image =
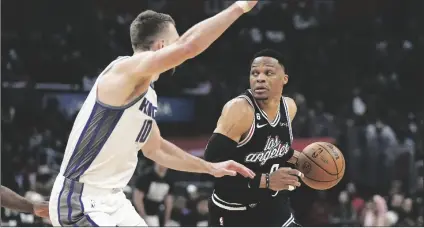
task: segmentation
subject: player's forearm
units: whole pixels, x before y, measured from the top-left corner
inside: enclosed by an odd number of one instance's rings
[[[234,4],[228,8],[214,16],[203,21],[195,25],[187,31],[182,35],[179,41],[184,43],[188,43],[195,51],[195,55],[198,55],[206,49],[232,25],[244,12],[240,7]]]
[[[1,191],[0,189],[1,195],[0,194],[1,202],[1,206],[14,210],[21,211],[19,212],[33,213],[33,203],[17,194],[8,188],[3,186],[1,186]]]
[[[184,151],[176,146],[170,142],[166,140],[162,139],[160,149],[152,153],[148,153],[148,157],[154,161],[162,165],[172,169],[187,172],[202,173],[206,173],[210,174],[212,169],[211,164]]]

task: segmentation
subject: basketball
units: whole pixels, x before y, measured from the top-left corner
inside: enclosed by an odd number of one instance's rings
[[[343,155],[339,149],[335,146],[329,143],[325,142],[316,142],[307,146],[299,156],[298,163],[298,169],[306,176],[303,178],[303,182],[310,187],[317,190],[324,190],[329,189],[335,186],[342,178],[344,174],[345,170],[345,160]]]

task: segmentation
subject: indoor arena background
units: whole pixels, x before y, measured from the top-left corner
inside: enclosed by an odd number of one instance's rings
[[[159,114],[157,120],[164,136],[194,155],[202,156],[204,147],[225,102],[248,87],[249,61],[254,53],[263,48],[273,48],[283,53],[290,80],[284,91],[285,95],[294,98],[298,106],[298,112],[293,124],[295,147],[300,150],[309,143],[323,140],[335,143],[343,152],[347,163],[347,171],[341,183],[329,191],[314,191],[304,185],[291,194],[292,206],[300,223],[305,226],[423,226],[423,125],[421,113],[424,107],[424,0],[288,0],[284,1],[261,1],[254,10],[240,19],[204,53],[178,67],[174,77],[162,78],[155,84],[159,98]],[[2,4],[1,59],[2,92],[1,117],[1,178],[2,184],[33,200],[48,199],[54,178],[58,171],[73,120],[99,72],[118,56],[132,54],[129,36],[129,24],[139,12],[148,9],[169,13],[174,19],[181,34],[194,24],[222,10],[229,2],[220,0],[78,0],[74,1],[34,0],[3,0]],[[207,198],[211,192],[210,177],[169,171],[172,181],[173,210],[167,225],[200,226],[207,224]],[[16,213],[2,208],[2,226],[21,226],[48,225],[48,221],[43,221],[30,215]],[[125,190],[131,200],[138,178],[152,168],[152,163],[140,155],[139,166],[131,183]],[[156,215],[160,218],[164,217],[165,205],[158,205]],[[375,200],[375,194],[384,197],[384,201]]]

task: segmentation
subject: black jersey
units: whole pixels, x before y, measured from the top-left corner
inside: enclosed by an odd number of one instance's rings
[[[254,109],[254,120],[249,131],[239,142],[236,150],[229,158],[246,166],[256,173],[270,173],[281,167],[288,166],[287,161],[291,158],[293,154],[289,154],[289,150],[293,139],[290,118],[288,112],[288,107],[284,98],[281,98],[279,106],[279,112],[274,120],[269,120],[266,113],[260,108],[253,96],[251,90],[247,90],[237,98],[245,98]],[[234,205],[245,205],[259,202],[259,201],[273,197],[279,197],[285,194],[267,189],[250,189],[249,185],[242,188],[238,187],[234,187],[237,180],[231,177],[224,177],[216,180],[215,187],[214,196],[222,202],[228,202]],[[243,180],[248,185],[247,180]]]

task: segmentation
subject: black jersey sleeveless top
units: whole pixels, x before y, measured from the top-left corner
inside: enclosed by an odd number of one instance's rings
[[[281,167],[287,167],[290,165],[287,162],[292,155],[288,153],[293,140],[291,125],[287,104],[283,96],[279,105],[279,112],[274,120],[268,119],[267,115],[259,106],[252,94],[251,90],[247,90],[237,98],[246,99],[249,104],[254,108],[254,120],[248,133],[240,141],[235,152],[230,155],[230,159],[238,162],[249,168],[256,173],[270,173]],[[214,193],[220,198],[230,203],[245,204],[257,203],[261,200],[284,196],[286,194],[282,192],[277,192],[267,189],[254,189],[247,186],[242,187],[238,186],[235,179],[231,177],[224,177],[216,180]],[[249,181],[244,180],[244,184]]]

